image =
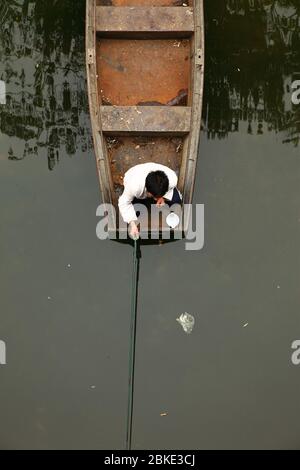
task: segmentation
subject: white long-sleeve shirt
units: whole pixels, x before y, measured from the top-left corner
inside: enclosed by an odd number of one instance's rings
[[[155,171],[162,171],[167,175],[169,182],[169,187],[167,192],[163,197],[168,200],[172,200],[173,196],[173,191],[177,184],[178,179],[176,173],[166,166],[156,163],[149,162],[149,163],[138,164],[129,169],[124,176],[124,190],[122,194],[119,198],[118,204],[120,212],[124,221],[127,223],[137,219],[136,213],[132,202],[134,198],[141,199],[147,198],[147,191],[145,187],[146,178],[149,173]]]

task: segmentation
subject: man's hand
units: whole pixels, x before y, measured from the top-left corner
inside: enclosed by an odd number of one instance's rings
[[[157,199],[156,202],[156,206],[159,207],[163,206],[165,203],[164,199],[165,198],[161,197]]]
[[[131,221],[129,224],[129,236],[134,240],[140,239],[139,238],[139,230],[137,225],[135,221]]]

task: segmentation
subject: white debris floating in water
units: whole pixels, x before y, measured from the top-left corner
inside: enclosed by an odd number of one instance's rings
[[[193,327],[194,329],[195,320],[193,316],[186,312],[185,313],[180,315],[180,317],[176,319],[180,324],[185,332],[188,334],[192,333]]]

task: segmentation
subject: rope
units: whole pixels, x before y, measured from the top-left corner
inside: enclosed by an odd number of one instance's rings
[[[131,314],[130,337],[129,360],[129,374],[128,395],[127,418],[126,448],[126,450],[131,450],[132,434],[133,408],[134,386],[135,360],[136,332],[137,308],[138,287],[139,269],[139,260],[141,256],[140,248],[139,244],[139,240],[134,240],[133,263],[132,283],[131,304]]]

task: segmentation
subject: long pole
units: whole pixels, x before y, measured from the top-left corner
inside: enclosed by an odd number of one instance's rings
[[[135,357],[136,337],[137,306],[138,289],[139,269],[139,260],[141,256],[140,248],[139,244],[139,240],[134,240],[133,263],[132,286],[131,309],[130,341],[129,352],[129,374],[128,397],[127,420],[126,445],[126,450],[131,450],[132,436],[133,406],[134,390]]]

